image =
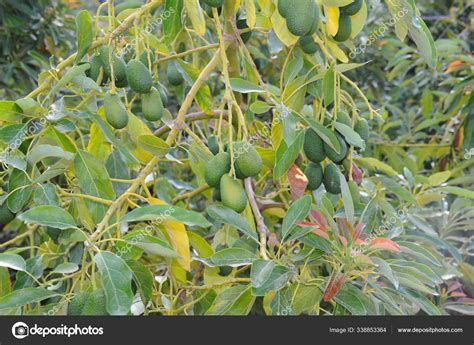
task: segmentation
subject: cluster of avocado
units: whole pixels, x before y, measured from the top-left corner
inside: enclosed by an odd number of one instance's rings
[[[349,39],[352,31],[352,23],[350,17],[355,15],[361,10],[364,0],[353,0],[355,1],[345,6],[339,8],[340,11],[338,32],[336,34],[333,38],[338,42],[343,42]]]
[[[150,62],[154,61],[155,57],[153,52],[143,52],[138,59],[133,59],[126,63],[123,57],[116,54],[112,54],[112,64],[109,63],[109,48],[104,46],[98,49],[97,55],[93,55],[90,61],[90,68],[87,73],[90,78],[97,82],[101,69],[103,72],[102,84],[107,83],[111,78],[112,73],[111,64],[113,68],[114,79],[116,87],[123,88],[129,86],[131,90],[138,94],[142,94],[142,111],[145,118],[149,121],[159,121],[162,117],[167,99],[166,93],[157,82],[154,86],[152,75],[150,72]],[[108,92],[104,98],[104,107],[106,118],[109,124],[116,129],[122,129],[126,127],[128,123],[128,112],[120,97],[114,93]],[[170,84],[174,85],[178,85],[183,82],[183,78],[181,74],[177,69],[174,63],[169,63],[167,73]]]
[[[304,153],[310,162],[306,167],[304,172],[308,179],[307,189],[311,191],[316,190],[322,184],[324,184],[326,191],[333,194],[339,194],[341,190],[338,165],[347,163],[345,159],[349,151],[349,145],[342,136],[337,132],[334,133],[340,145],[340,152],[338,153],[319,137],[319,136],[313,129],[309,128],[305,133],[304,148]],[[361,137],[364,140],[368,140],[369,134],[369,127],[366,119],[360,118],[355,124],[354,129]],[[347,113],[339,111],[336,121],[352,127],[352,123],[351,119]],[[331,162],[323,168],[321,164],[327,157]],[[358,187],[353,181],[349,181],[349,186],[352,190]]]
[[[231,168],[231,156],[228,150],[228,146],[226,151],[221,151],[216,136],[211,136],[208,140],[208,144],[210,151],[215,155],[206,165],[204,178],[208,185],[215,188],[214,197],[217,201],[222,201],[222,204],[240,214],[246,208],[247,202],[247,196],[240,180],[258,175],[262,169],[263,165],[262,159],[254,147],[250,143],[239,141],[241,142],[233,142],[234,169],[236,178],[229,175]]]
[[[312,37],[312,35],[318,27],[319,23],[319,8],[314,0],[300,0],[297,4],[292,0],[278,0],[278,10],[281,16],[286,19],[288,30],[293,34],[300,37],[300,44],[303,51],[308,54],[312,54],[316,52],[317,46]]]

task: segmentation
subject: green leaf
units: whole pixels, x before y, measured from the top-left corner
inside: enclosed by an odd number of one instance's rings
[[[296,114],[304,124],[308,125],[317,133],[320,138],[334,150],[339,154],[341,148],[338,140],[334,132],[327,128],[321,124],[310,118],[307,118],[299,114]]]
[[[26,271],[26,263],[24,259],[20,255],[14,254],[4,253],[0,253],[0,267],[6,267],[14,270],[21,271]]]
[[[249,222],[239,214],[231,209],[226,207],[222,205],[210,205],[207,209],[209,216],[216,220],[225,224],[228,224],[238,229],[251,238],[258,242],[258,238],[257,234],[250,226]]]
[[[76,23],[77,47],[77,53],[75,61],[76,64],[81,61],[81,60],[91,46],[92,44],[94,34],[93,31],[93,21],[91,16],[88,10],[83,10],[77,14],[75,21]]]
[[[276,155],[276,159],[274,173],[274,178],[277,179],[281,178],[289,169],[296,159],[301,151],[303,147],[304,141],[304,132],[300,131],[289,148],[283,140],[280,145],[277,151]]]
[[[126,315],[130,310],[133,300],[133,293],[131,288],[132,278],[132,273],[130,269],[123,259],[110,252],[104,251],[95,255],[94,259],[100,273],[100,280],[105,292],[106,300],[106,308],[108,313],[112,315]]]
[[[342,123],[338,122],[337,121],[334,125],[335,129],[340,133],[349,144],[360,148],[364,150],[365,148],[365,143],[364,141],[357,132],[356,132],[350,127]]]
[[[168,205],[150,205],[134,209],[130,212],[119,221],[123,222],[144,221],[158,221],[160,222],[168,220],[174,220],[190,226],[210,227],[212,224],[201,214],[197,212],[187,210],[179,207]]]
[[[348,184],[344,175],[339,172],[339,176],[341,189],[341,194],[344,206],[344,210],[346,215],[346,217],[350,224],[354,224],[355,222],[355,217],[354,213],[355,213],[353,200],[352,197]]]
[[[261,93],[265,92],[265,90],[251,82],[250,81],[239,78],[230,78],[230,81],[231,87],[235,92],[244,93],[250,93],[252,92]]]
[[[60,265],[56,266],[52,272],[52,273],[69,274],[76,272],[79,270],[79,266],[75,263],[67,262],[66,263],[58,264]]]
[[[0,103],[0,120],[8,122],[15,122],[22,119],[23,117],[21,108],[13,101],[1,100]]]
[[[375,158],[369,157],[358,157],[353,160],[359,165],[366,168],[382,172],[388,175],[389,176],[396,176],[397,172],[389,165]]]
[[[474,191],[458,187],[451,186],[447,186],[445,187],[437,188],[436,191],[455,195],[466,198],[474,199]]]
[[[14,168],[10,176],[8,189],[9,195],[7,201],[8,208],[14,213],[20,212],[28,202],[32,194],[33,190],[30,186],[30,181],[28,175],[23,171]]]
[[[18,220],[19,219],[26,223],[36,224],[60,229],[66,229],[75,228],[76,226],[74,219],[67,211],[62,208],[56,206],[48,205],[44,205],[42,206],[38,206],[29,210],[18,216]]]
[[[367,313],[366,309],[363,303],[357,294],[347,288],[346,284],[333,299],[339,304],[340,304],[345,308],[353,315],[366,315]]]
[[[165,43],[169,44],[174,41],[178,34],[182,29],[182,22],[183,0],[166,0],[164,9],[164,13],[168,13],[168,16],[163,16],[163,31],[165,38]]]
[[[325,105],[328,106],[334,101],[334,95],[335,79],[334,70],[332,69],[328,69],[325,74],[323,80],[323,97]]]
[[[250,105],[250,109],[253,113],[258,114],[262,114],[268,112],[271,108],[271,106],[264,102],[260,101],[256,101]]]
[[[162,157],[164,156],[169,152],[170,148],[169,146],[164,140],[153,135],[142,135],[138,137],[138,141],[142,148],[156,156]]]
[[[250,311],[252,307],[255,300],[251,293],[251,287],[248,285],[237,285],[224,290],[218,294],[215,300],[213,305],[207,310],[206,315],[247,315]]]
[[[237,267],[251,264],[256,257],[254,254],[245,249],[241,248],[226,248],[215,253],[208,261],[211,265],[218,266],[228,266]]]
[[[153,284],[154,282],[153,275],[149,269],[145,265],[138,261],[132,260],[125,261],[132,271],[134,283],[138,286],[142,300],[145,305],[151,300],[153,291]]]
[[[444,172],[439,172],[432,175],[428,178],[430,186],[435,187],[440,185],[447,181],[450,177],[451,175],[451,171],[442,171]]]
[[[82,193],[92,196],[108,200],[112,200],[115,199],[115,193],[107,171],[103,163],[89,153],[80,150],[76,154],[74,165],[77,179]],[[108,208],[106,205],[90,200],[84,200],[92,216],[93,221],[99,224]]]
[[[32,288],[27,288],[14,291],[7,295],[0,297],[0,310],[10,308],[17,308],[29,304],[33,303],[37,303],[57,295],[57,293],[41,288],[36,287]]]
[[[292,228],[296,222],[304,220],[308,215],[311,209],[312,196],[307,195],[302,197],[293,203],[290,207],[283,221],[281,230],[282,236],[282,242],[288,236]]]
[[[57,83],[51,90],[49,94],[52,95],[56,94],[60,89],[70,83],[76,77],[84,74],[84,72],[91,68],[89,63],[84,63],[82,64],[73,66],[61,77]]]
[[[280,265],[276,265],[273,261],[258,259],[253,262],[251,271],[252,287],[252,294],[255,296],[264,296],[271,291],[277,291],[283,288],[286,284],[293,273],[287,268]]]
[[[180,257],[173,249],[168,243],[163,240],[153,236],[149,235],[145,235],[141,233],[134,233],[125,237],[125,241],[126,240],[133,245],[142,249],[147,253],[172,258],[178,258]]]

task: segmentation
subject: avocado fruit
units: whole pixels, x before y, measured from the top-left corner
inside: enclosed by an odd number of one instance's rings
[[[240,182],[227,174],[226,174],[222,176],[220,183],[220,187],[221,197],[223,205],[233,210],[238,213],[244,212],[247,204],[247,196],[245,191]]]
[[[325,167],[323,177],[323,181],[326,191],[333,194],[338,194],[341,192],[339,170],[335,164],[334,163],[330,163],[329,165]]]
[[[205,167],[205,172],[204,177],[206,182],[209,186],[216,187],[220,186],[221,177],[224,175],[229,173],[231,165],[230,154],[226,152],[221,152],[216,155],[210,160],[207,163]]]
[[[314,41],[311,35],[306,35],[308,36],[302,36],[299,40],[300,45],[302,50],[307,54],[313,54],[317,51],[318,47],[316,43]]]
[[[364,141],[367,141],[369,138],[369,125],[366,119],[362,118],[361,118],[359,119],[358,119],[354,127],[355,132],[357,132]]]
[[[0,225],[5,225],[9,223],[15,218],[15,214],[12,212],[10,210],[7,205],[6,201],[6,199],[2,205],[0,205]]]
[[[238,21],[237,19],[236,25],[238,29],[248,29],[247,20],[245,19],[239,19]],[[247,31],[249,32],[242,33],[240,36],[243,42],[244,43],[245,43],[251,38],[252,32],[253,31]]]
[[[352,16],[356,14],[361,10],[363,2],[363,0],[356,0],[350,4],[346,5],[347,6],[340,7],[340,13],[346,16]]]
[[[309,160],[315,163],[321,162],[325,159],[326,155],[324,151],[324,144],[322,140],[314,130],[310,128],[308,128],[305,134],[304,143],[303,149],[306,156]]]
[[[93,55],[90,60],[90,69],[86,71],[86,76],[87,76],[96,82],[98,78],[100,73],[100,68],[102,67],[99,56]]]
[[[162,102],[161,96],[158,90],[153,86],[149,93],[143,94],[142,99],[142,111],[144,116],[146,120],[151,121],[156,121],[160,120],[163,115],[164,108]]]
[[[107,121],[113,128],[117,129],[121,129],[126,127],[128,123],[129,118],[128,117],[128,112],[121,100],[119,96],[116,94],[107,93],[104,98],[104,108]]]
[[[147,68],[151,68],[153,63],[155,59],[155,55],[153,51],[151,50],[147,51],[146,51],[141,54],[139,59]],[[148,59],[149,58],[151,62],[151,65],[149,64]]]
[[[341,15],[339,19],[339,26],[337,34],[334,36],[334,40],[338,42],[343,42],[349,39],[352,31],[352,26],[351,19],[350,17],[345,15]]]
[[[250,143],[244,142],[235,142],[233,150],[234,153],[235,163],[242,175],[246,177],[257,176],[261,171],[263,166],[263,162],[260,156],[254,147]]]
[[[287,18],[288,14],[292,11],[292,6],[293,8],[294,4],[292,0],[278,0],[278,11],[280,15],[284,18]]]
[[[127,78],[127,73],[126,66],[125,62],[122,57],[118,57],[114,52],[112,55],[112,63],[115,79],[115,81],[123,80]],[[110,79],[112,73],[109,61],[109,47],[103,46],[98,49],[99,55],[98,55],[100,63],[104,71],[104,79]]]
[[[347,144],[344,139],[339,133],[335,133],[336,136],[340,145],[340,152],[338,153],[334,150],[325,142],[323,143],[324,149],[325,154],[329,157],[332,162],[337,163],[341,163],[346,157],[348,152],[348,148]]]
[[[128,83],[131,89],[136,92],[142,94],[150,92],[152,85],[152,78],[151,74],[148,69],[141,61],[135,60],[131,60],[127,65],[127,75]]]
[[[352,128],[352,120],[348,113],[344,111],[340,111],[337,113],[337,117],[336,122],[338,122],[346,125],[351,128]]]
[[[310,162],[304,171],[304,173],[308,179],[308,182],[307,189],[311,191],[315,190],[321,185],[323,177],[323,172],[321,164],[319,163]]]
[[[208,139],[208,147],[211,152],[215,155],[217,155],[219,152],[219,144],[217,136],[213,135],[210,135]]]
[[[284,3],[284,7],[291,6],[291,8],[287,14],[286,12],[286,18],[288,30],[295,36],[304,36],[310,33],[314,28],[314,23],[317,19],[318,13],[317,6],[314,0],[300,0],[296,7],[293,0],[285,0],[290,2],[290,5]]]
[[[170,84],[174,86],[178,86],[182,84],[184,80],[183,76],[182,76],[177,67],[174,63],[168,63],[167,70],[167,77]]]

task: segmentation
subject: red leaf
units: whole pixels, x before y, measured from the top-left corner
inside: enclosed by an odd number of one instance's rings
[[[293,201],[295,201],[303,196],[309,181],[302,171],[297,165],[293,164],[290,168],[288,172],[288,178],[290,186],[290,190],[292,197]]]
[[[344,236],[340,235],[339,238],[343,246],[346,247],[348,242],[347,241],[347,240]]]
[[[374,249],[385,250],[397,252],[400,252],[400,246],[395,242],[387,238],[374,238],[371,242],[369,248],[369,249],[373,250]]]
[[[356,240],[360,239],[361,234],[365,227],[365,224],[360,223],[358,224],[357,224],[354,235],[354,240]]]
[[[315,228],[311,230],[311,231],[317,235],[318,235],[328,240],[330,239],[328,234],[324,231],[322,230],[318,227],[319,228]]]
[[[311,210],[310,213],[311,218],[312,218],[324,229],[329,229],[329,227],[325,218],[319,211],[315,210]]]
[[[338,293],[346,281],[346,276],[345,274],[341,274],[335,271],[334,270],[329,280],[324,293],[323,299],[326,303],[327,302],[333,299]]]
[[[352,179],[359,185],[362,183],[363,173],[364,175],[363,170],[361,170],[353,161],[352,168]]]

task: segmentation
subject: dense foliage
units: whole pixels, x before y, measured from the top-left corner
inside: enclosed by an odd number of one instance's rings
[[[37,88],[15,100],[0,101],[1,188],[0,193],[0,314],[109,315],[355,315],[474,314],[474,176],[474,130],[473,63],[469,45],[470,5],[462,1],[423,2],[419,10],[411,0],[387,0],[383,4],[364,0],[164,0],[116,2],[109,0],[92,11],[82,10],[76,14],[76,53],[52,63],[52,68],[39,74]],[[10,61],[16,52],[42,48],[28,46],[11,50]],[[71,43],[60,31],[58,41],[66,47]],[[44,18],[40,0],[37,11]]]

